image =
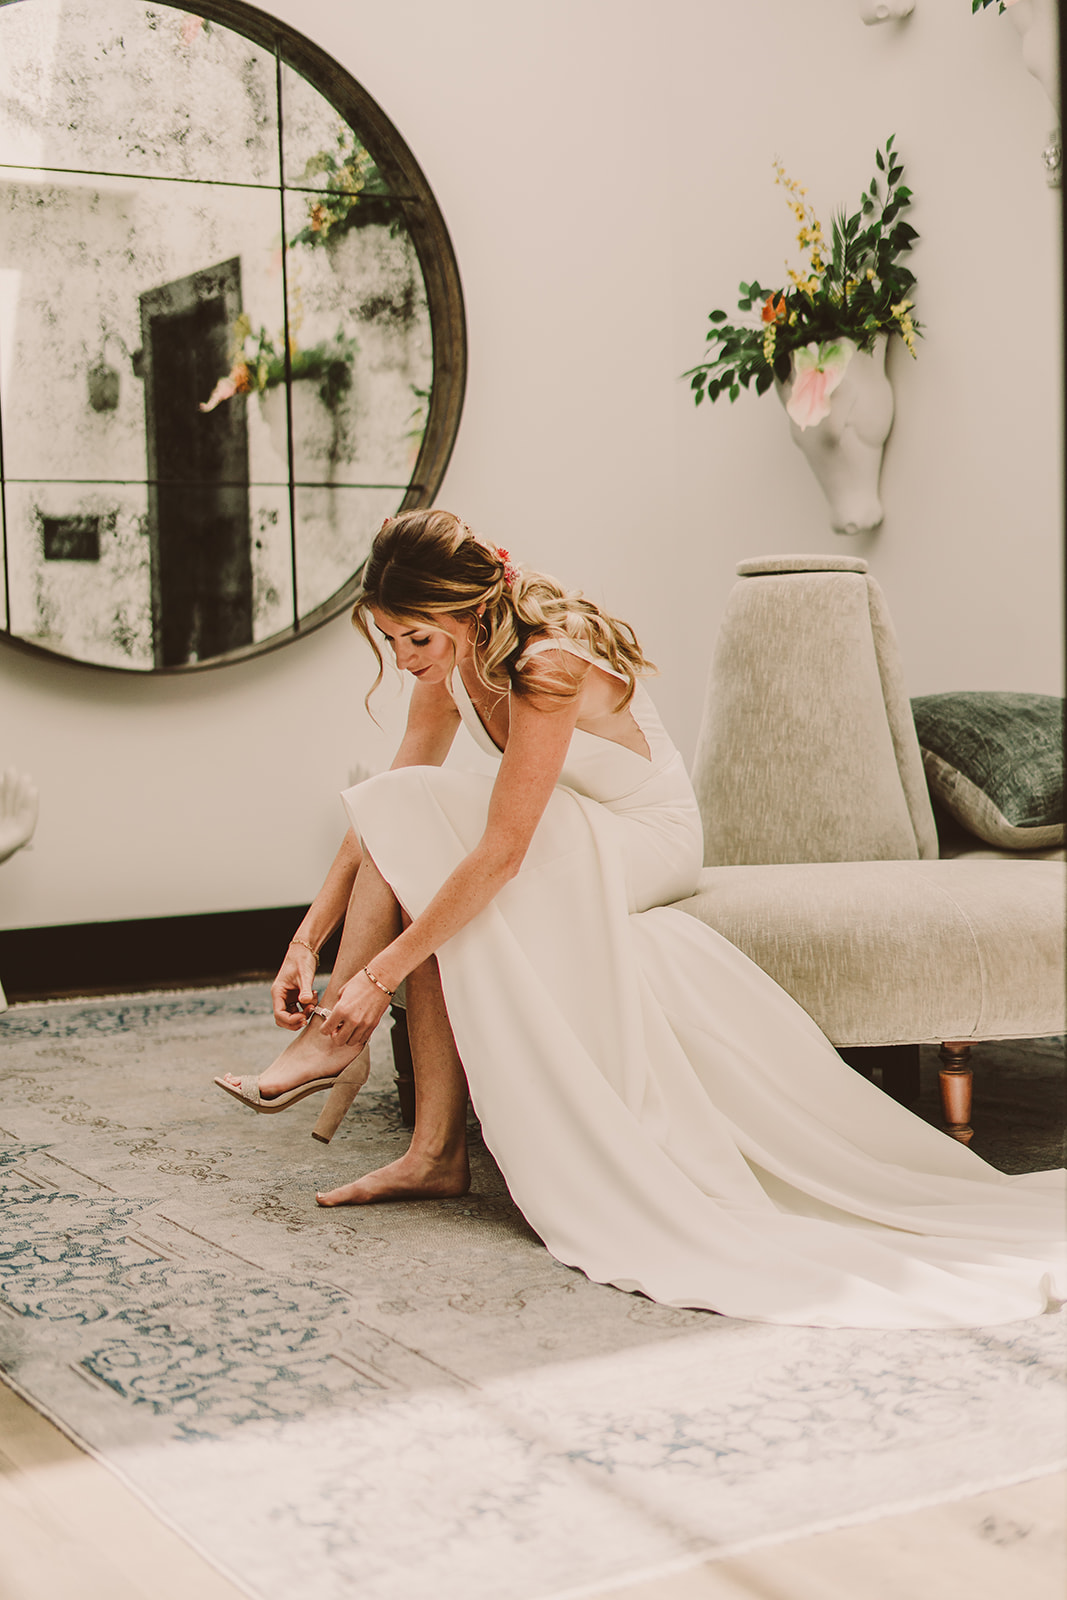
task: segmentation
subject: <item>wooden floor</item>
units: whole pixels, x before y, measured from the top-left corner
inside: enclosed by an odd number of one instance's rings
[[[1065,1478],[1058,1475],[876,1522],[809,1537],[733,1559],[704,1565],[610,1591],[615,1600],[1061,1600],[1067,1589],[1067,1552],[1064,1540]],[[245,1592],[226,1580],[116,1479],[0,1382],[0,1600],[237,1600]]]
[[[193,1600],[247,1600],[246,1593],[228,1582],[158,1518],[110,1472],[80,1449],[0,1382],[0,1600]]]

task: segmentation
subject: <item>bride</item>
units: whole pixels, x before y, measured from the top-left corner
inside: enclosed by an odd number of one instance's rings
[[[846,1066],[803,1009],[723,937],[670,905],[692,893],[702,864],[702,824],[686,772],[639,679],[651,670],[629,626],[480,540],[452,513],[427,509],[388,519],[373,544],[353,618],[382,664],[380,638],[414,681],[407,727],[392,770],[345,792],[352,826],[272,985],[275,1019],[296,1037],[259,1079],[220,1077],[218,1085],[259,1112],[276,1112],[315,1091],[330,1091],[314,1134],[328,1142],[369,1072],[367,1043],[403,980],[416,1082],[416,1121],[409,1151],[396,1162],[317,1198],[323,1206],[462,1194],[470,1185],[464,1125],[468,1084],[485,1139],[518,1206],[554,1256],[592,1278],[664,1303],[758,1320],[821,1326],[964,1327],[1003,1323],[1047,1311],[1064,1295],[1061,1173],[1008,1177],[904,1109]],[[494,778],[443,766],[461,721],[497,766]],[[321,1005],[313,986],[318,948],[343,919],[341,947]]]

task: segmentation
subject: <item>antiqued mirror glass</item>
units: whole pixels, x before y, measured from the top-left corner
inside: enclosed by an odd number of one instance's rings
[[[138,0],[0,0],[0,510],[3,520],[2,623],[11,642],[99,666],[147,672],[214,666],[272,648],[334,616],[348,604],[374,532],[397,509],[432,502],[456,436],[465,374],[464,312],[454,256],[437,206],[416,161],[382,111],[353,79],[307,40],[249,6],[218,0],[194,13]]]

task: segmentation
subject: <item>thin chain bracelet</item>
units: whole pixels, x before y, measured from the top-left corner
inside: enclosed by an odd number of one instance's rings
[[[294,938],[289,941],[289,945],[298,945],[308,950],[315,958],[317,963],[320,953],[305,940],[298,938]]]
[[[379,980],[367,966],[362,969],[364,975],[390,999],[394,997],[396,991],[388,988]]]

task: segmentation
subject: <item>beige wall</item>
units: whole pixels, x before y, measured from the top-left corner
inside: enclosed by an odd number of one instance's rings
[[[1060,424],[1058,196],[1046,188],[1039,153],[1054,118],[1041,88],[1024,70],[1009,17],[971,14],[967,0],[919,0],[907,24],[863,27],[857,0],[663,0],[651,8],[626,0],[395,0],[371,9],[322,0],[271,0],[274,11],[333,53],[382,104],[411,145],[441,203],[459,259],[470,323],[470,386],[457,449],[440,500],[525,559],[587,589],[633,622],[662,671],[655,697],[682,747],[693,748],[710,645],[737,559],[766,552],[844,550],[868,557],[895,614],[912,693],[983,686],[1060,693]],[[258,662],[178,680],[143,681],[2,652],[0,763],[32,772],[43,794],[36,844],[0,869],[0,926],[13,927],[298,903],[313,894],[343,824],[337,793],[356,768],[386,765],[390,745],[361,711],[369,666],[346,620]],[[879,533],[848,541],[831,533],[821,498],[773,396],[695,411],[679,373],[700,357],[708,309],[733,305],[739,277],[773,281],[793,255],[791,219],[773,182],[774,155],[805,185],[825,224],[837,204],[854,205],[870,174],[873,148],[894,131],[916,196],[918,312],[928,328],[917,363],[891,350],[898,413],[882,476],[886,519]],[[381,718],[395,732],[397,701],[383,694]]]

